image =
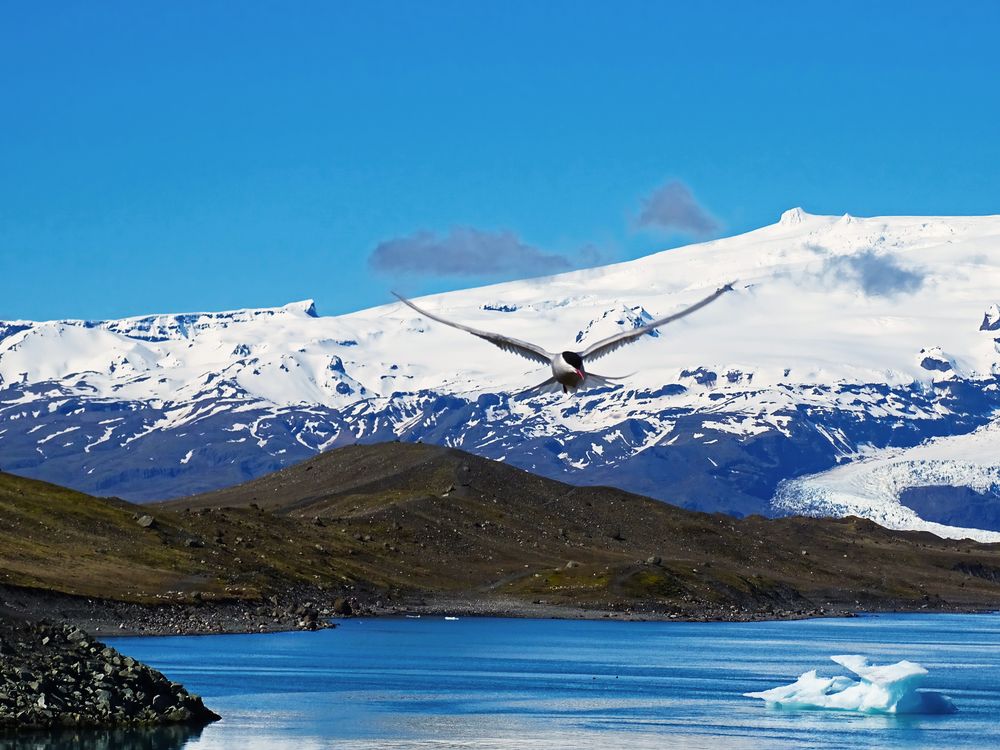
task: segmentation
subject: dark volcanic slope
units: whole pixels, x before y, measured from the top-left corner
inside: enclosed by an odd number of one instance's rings
[[[258,506],[264,516],[300,522],[300,549],[313,544],[322,548],[332,576],[371,583],[398,596],[438,593],[488,599],[502,596],[527,601],[680,613],[734,608],[765,612],[831,607],[863,608],[994,607],[1000,604],[1000,546],[943,540],[922,532],[891,532],[862,519],[824,520],[797,518],[771,520],[696,513],[614,489],[570,486],[455,450],[426,445],[389,443],[342,448],[238,487],[161,504],[160,511],[192,510],[201,517],[232,514]]]

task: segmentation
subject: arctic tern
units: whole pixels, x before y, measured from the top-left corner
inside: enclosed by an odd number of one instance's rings
[[[547,389],[561,384],[564,393],[571,393],[581,388],[605,385],[612,381],[621,380],[629,376],[614,377],[597,375],[586,370],[585,363],[602,357],[638,339],[657,328],[687,316],[708,305],[733,288],[730,282],[698,302],[678,312],[655,320],[643,326],[620,332],[596,342],[580,352],[570,351],[552,353],[534,344],[500,334],[476,329],[441,317],[425,310],[397,293],[392,292],[400,301],[425,317],[448,326],[461,330],[483,339],[508,352],[540,363],[550,365],[552,370],[552,377],[520,393]]]

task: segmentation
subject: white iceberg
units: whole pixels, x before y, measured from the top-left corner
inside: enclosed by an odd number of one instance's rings
[[[922,665],[906,660],[883,666],[872,665],[866,657],[857,655],[831,656],[833,661],[855,674],[860,680],[844,676],[819,677],[814,669],[801,675],[794,683],[759,692],[743,693],[747,697],[763,699],[768,705],[785,708],[842,710],[876,714],[943,714],[956,712],[956,708],[948,697],[938,692],[918,690],[928,672]]]

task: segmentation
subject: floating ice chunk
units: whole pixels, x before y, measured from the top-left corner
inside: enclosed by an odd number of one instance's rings
[[[893,664],[878,666],[870,664],[866,657],[857,655],[831,656],[832,660],[857,675],[860,681],[844,676],[826,678],[818,676],[815,669],[801,675],[794,683],[760,692],[744,693],[746,697],[763,699],[769,705],[786,708],[842,710],[869,713],[916,714],[942,714],[955,712],[956,708],[949,698],[937,692],[917,690],[929,672],[919,664],[905,660]]]

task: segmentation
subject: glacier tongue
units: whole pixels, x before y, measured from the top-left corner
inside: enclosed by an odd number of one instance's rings
[[[904,490],[916,487],[965,487],[981,492],[990,492],[1000,488],[1000,419],[967,434],[930,439],[919,445],[905,449],[892,448],[866,451],[854,460],[823,472],[784,481],[779,486],[771,505],[779,512],[823,516],[840,516],[855,515],[867,518],[891,529],[925,530],[942,537],[959,539],[968,538],[983,542],[1000,542],[1000,532],[949,525],[926,520],[899,501]]]
[[[830,658],[856,675],[858,680],[843,676],[827,678],[819,677],[815,669],[803,674],[793,683],[764,691],[744,693],[746,697],[763,699],[770,706],[795,709],[821,709],[851,711],[874,714],[944,714],[956,712],[956,707],[948,697],[936,692],[917,690],[929,672],[919,664],[905,660],[892,664],[880,666],[871,665],[866,657],[858,655],[831,656]]]

